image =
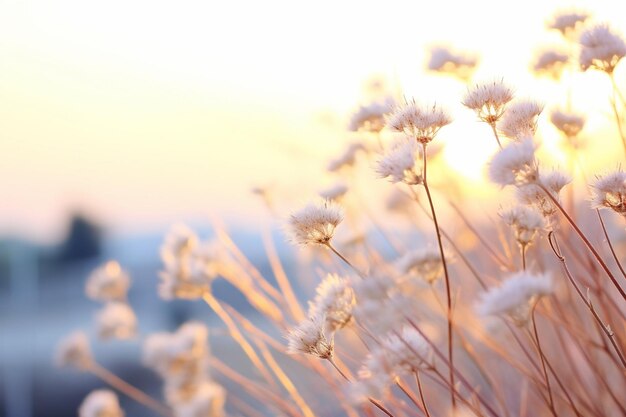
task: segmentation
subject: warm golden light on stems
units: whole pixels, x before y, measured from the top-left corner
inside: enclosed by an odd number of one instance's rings
[[[172,410],[167,407],[140,390],[120,378],[105,368],[94,362],[92,362],[87,369],[96,376],[112,387],[123,393],[134,400],[152,410],[165,417],[174,417]]]
[[[454,378],[453,334],[453,319],[450,283],[449,275],[439,227],[433,202],[427,180],[427,168],[426,143],[422,143],[423,159],[423,183],[427,196],[435,229],[442,264],[444,273],[447,307],[448,347],[448,358],[450,363],[449,370],[449,374],[451,401],[453,408],[456,407],[456,400],[453,389],[455,385]]]

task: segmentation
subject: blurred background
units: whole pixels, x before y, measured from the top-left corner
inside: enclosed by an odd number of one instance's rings
[[[57,340],[75,328],[88,328],[97,306],[83,295],[84,282],[91,269],[109,259],[117,259],[134,279],[130,299],[138,315],[141,332],[171,330],[190,316],[208,320],[206,306],[159,300],[156,294],[159,244],[170,224],[181,221],[210,236],[212,219],[222,219],[244,251],[263,273],[267,268],[259,232],[269,226],[290,272],[295,258],[276,221],[251,191],[253,187],[272,187],[280,197],[282,214],[308,200],[331,181],[324,167],[354,138],[345,130],[352,112],[373,98],[397,92],[442,104],[461,122],[440,132],[447,175],[464,179],[467,189],[487,200],[499,189],[484,182],[483,166],[495,148],[490,137],[459,102],[466,87],[460,81],[425,70],[429,48],[440,45],[471,51],[481,57],[474,80],[504,77],[521,96],[558,104],[564,96],[561,86],[533,77],[528,68],[538,47],[558,43],[560,34],[546,31],[546,23],[555,12],[575,8],[590,12],[595,20],[608,22],[622,34],[626,31],[626,12],[617,2],[526,1],[522,2],[441,0],[436,2],[315,1],[306,3],[282,1],[38,1],[0,0],[0,416],[17,417],[73,415],[84,394],[101,384],[89,376],[54,368],[52,358]],[[611,117],[609,104],[610,82],[600,74],[578,74],[572,100],[577,109],[589,115],[589,125],[601,125]],[[128,380],[142,380],[144,389],[158,392],[159,379],[139,364],[139,344],[117,342],[95,348],[101,361]],[[543,150],[556,166],[564,161],[555,129],[542,128]],[[589,148],[589,158],[601,168],[612,148]],[[226,287],[216,290],[233,305],[246,309],[235,293]],[[124,400],[128,415],[147,415]]]

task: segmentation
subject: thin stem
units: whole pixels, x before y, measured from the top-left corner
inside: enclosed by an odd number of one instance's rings
[[[428,408],[426,404],[422,386],[419,376],[419,373],[416,369],[414,373],[416,381],[418,388],[419,393],[422,404],[427,417],[431,417]]]
[[[615,340],[614,341],[615,335],[608,325],[605,325],[595,310],[595,309],[591,303],[589,295],[585,297],[572,276],[565,259],[561,253],[558,243],[554,235],[552,231],[548,236],[548,240],[553,252],[560,262],[567,277],[570,282],[585,305],[590,311],[596,321],[611,343],[623,367],[626,368],[626,360],[622,354]]]
[[[622,129],[622,125],[621,118],[618,111],[616,100],[618,94],[623,102],[624,100],[622,96],[617,87],[614,77],[613,72],[609,73],[609,74],[613,88],[613,96],[611,100],[610,99],[612,109],[614,114],[618,130],[624,149],[626,154],[626,138]]]
[[[452,304],[450,285],[450,280],[442,242],[441,234],[432,198],[427,180],[427,168],[426,145],[425,143],[422,144],[423,156],[423,183],[427,196],[436,233],[439,250],[444,273],[446,294],[447,308],[448,347],[448,358],[450,363],[449,372],[449,377],[451,389],[450,391],[452,407],[456,409],[456,400],[453,387],[455,386],[454,375],[453,339]]]
[[[339,367],[334,360],[332,356],[329,357],[325,359],[327,359],[327,360],[335,369],[346,381],[350,382],[350,380],[346,375]],[[368,398],[369,402],[371,403],[384,413],[389,417],[395,417],[387,409],[378,402],[372,398]]]
[[[94,362],[89,366],[88,370],[108,384],[139,403],[166,417],[173,417],[174,415],[169,408],[140,390],[120,378],[105,368]]]
[[[522,262],[522,267],[525,272],[526,269],[526,250],[527,246],[525,245],[520,245],[521,256]]]
[[[500,149],[504,148],[503,147],[499,138],[499,135],[498,135],[495,122],[491,122],[493,123],[488,123],[492,129],[494,135]]]
[[[545,192],[548,197],[563,215],[578,235],[585,245],[594,256],[596,260],[611,280],[613,284],[617,289],[622,297],[626,300],[626,293],[620,286],[608,267],[602,259],[599,254],[584,234],[554,196],[546,188],[543,184],[539,183],[537,185]]]
[[[396,378],[396,385],[411,401],[415,406],[423,412],[425,411],[422,405],[417,400],[414,396],[401,382],[399,378]]]
[[[536,323],[535,316],[535,311],[536,303],[532,309],[531,316],[531,320],[533,329],[534,339],[540,359],[543,373],[544,379],[548,393],[549,401],[549,407],[554,417],[558,416],[555,409],[553,396],[549,378],[546,368],[545,362],[545,358],[543,353],[539,339]]]
[[[330,242],[328,242],[324,245],[326,246],[345,263],[358,275],[362,278],[365,278],[365,275],[358,269],[346,258],[337,250],[334,247]]]
[[[623,268],[615,252],[607,231],[603,220],[599,209],[595,209],[600,222],[605,237],[613,257],[620,271],[624,277],[625,279],[626,277],[626,273]]]

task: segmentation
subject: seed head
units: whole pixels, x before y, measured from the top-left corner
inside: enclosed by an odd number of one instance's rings
[[[337,205],[329,201],[325,201],[321,203],[311,203],[298,211],[292,214],[289,220],[289,225],[292,238],[295,243],[303,245],[316,244],[326,245],[330,242],[334,235],[336,227],[340,224],[343,219],[343,214],[341,208]]]
[[[583,70],[587,70],[591,67],[611,74],[618,63],[626,54],[626,44],[622,37],[612,31],[607,25],[599,24],[588,29],[581,35],[580,40],[581,47],[580,56],[580,65]]]

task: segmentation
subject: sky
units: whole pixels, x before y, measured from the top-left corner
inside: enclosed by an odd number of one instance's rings
[[[545,31],[545,24],[555,11],[577,6],[625,33],[626,13],[616,2],[504,1],[325,1],[307,2],[281,1],[69,1],[0,1],[0,235],[11,234],[39,240],[52,240],[62,235],[69,210],[87,210],[111,230],[125,234],[158,228],[173,222],[215,215],[244,224],[254,224],[263,209],[249,192],[255,185],[282,184],[293,201],[303,201],[330,181],[323,167],[350,140],[344,130],[351,111],[365,99],[364,86],[374,77],[381,77],[410,96],[441,103],[465,124],[442,131],[447,163],[472,184],[483,184],[483,164],[494,150],[471,115],[458,104],[466,87],[452,79],[423,72],[428,47],[441,44],[478,52],[482,60],[476,78],[505,77],[521,95],[548,101],[563,94],[550,83],[533,79],[526,70],[538,46],[559,43],[558,34]],[[598,118],[606,117],[608,85],[598,74],[586,75],[574,99],[583,108],[600,109]]]

